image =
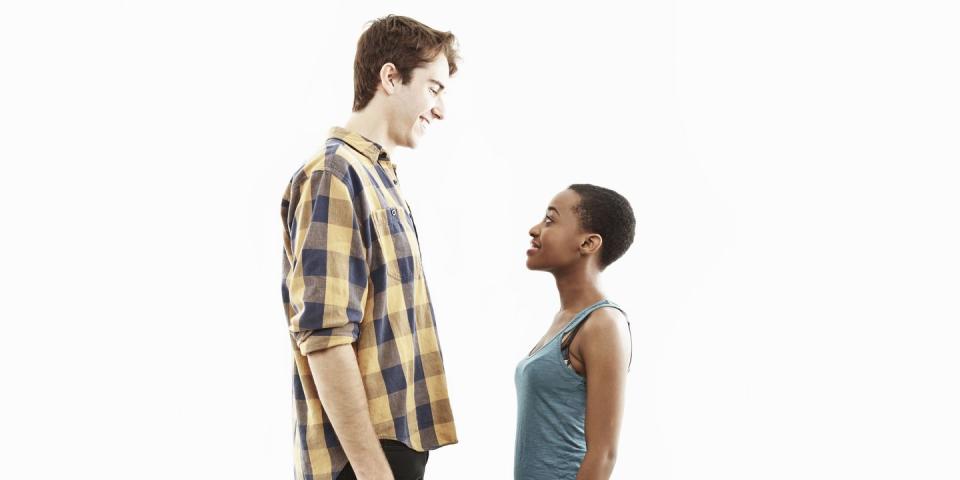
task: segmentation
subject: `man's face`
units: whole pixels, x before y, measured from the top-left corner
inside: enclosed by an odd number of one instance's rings
[[[449,82],[449,68],[446,56],[441,53],[433,61],[413,70],[410,81],[405,85],[397,81],[394,93],[391,97],[392,108],[388,134],[395,145],[414,148],[433,122],[444,119],[444,91]]]

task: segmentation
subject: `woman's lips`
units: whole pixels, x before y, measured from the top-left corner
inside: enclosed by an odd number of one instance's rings
[[[527,255],[529,256],[535,254],[541,247],[536,244],[537,243],[531,242],[531,246],[532,247],[527,250]]]

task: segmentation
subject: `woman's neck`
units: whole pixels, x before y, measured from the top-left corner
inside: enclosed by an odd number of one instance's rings
[[[586,269],[575,271],[554,273],[562,310],[577,312],[605,298],[599,284],[599,272],[591,272]]]

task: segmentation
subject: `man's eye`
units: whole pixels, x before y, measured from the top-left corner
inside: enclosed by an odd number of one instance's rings
[[[552,220],[547,216],[544,217],[544,222],[547,224],[552,223]]]

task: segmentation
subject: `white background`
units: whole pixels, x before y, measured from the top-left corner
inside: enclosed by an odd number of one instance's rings
[[[428,479],[503,479],[512,477],[515,364],[545,330],[559,304],[549,275],[524,270],[527,232],[552,196],[572,182],[590,182],[616,189],[632,200],[639,224],[633,249],[605,275],[606,292],[632,315],[635,353],[615,479],[960,479],[960,351],[960,227],[958,14],[948,1],[648,1],[633,3],[491,3],[119,1],[4,2],[0,10],[0,114],[3,223],[0,430],[1,478],[275,479],[292,477],[290,353],[280,300],[281,192],[292,173],[321,147],[329,126],[345,122],[352,102],[352,58],[364,22],[388,13],[402,13],[459,36],[464,61],[447,94],[448,118],[431,130],[419,149],[396,151],[403,188],[415,212],[439,323],[461,443],[432,454]]]

